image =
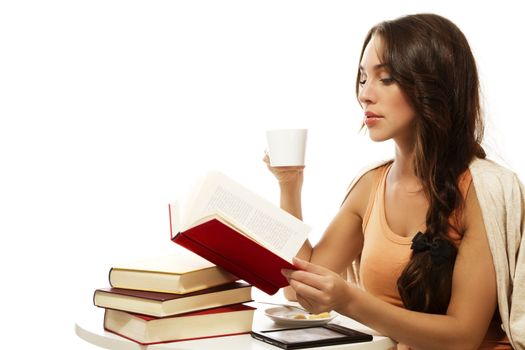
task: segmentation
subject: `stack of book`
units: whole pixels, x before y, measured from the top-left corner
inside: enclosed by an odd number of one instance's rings
[[[251,332],[254,309],[242,303],[251,301],[251,290],[253,286],[271,295],[287,285],[288,281],[281,273],[281,269],[295,269],[291,261],[308,237],[310,227],[288,213],[220,173],[210,172],[190,196],[183,209],[177,202],[169,204],[169,218],[171,238],[179,252],[170,256],[123,266],[115,266],[110,271],[110,288],[95,290],[94,304],[105,309],[104,326],[106,330],[143,344],[148,344]],[[246,282],[236,282],[239,278]]]
[[[186,249],[178,248],[175,254],[112,267],[109,273],[110,287],[95,290],[93,300],[95,305],[104,309],[104,329],[144,345],[183,340],[247,333],[251,331],[253,316],[255,309],[243,303],[252,301],[252,286],[244,282],[237,281],[238,278]]]

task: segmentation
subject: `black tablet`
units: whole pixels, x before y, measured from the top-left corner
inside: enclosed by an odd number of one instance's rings
[[[321,326],[284,329],[260,331],[252,331],[251,336],[256,339],[276,346],[285,349],[297,349],[333,345],[349,343],[372,341],[372,336],[349,328],[334,324],[329,324]]]

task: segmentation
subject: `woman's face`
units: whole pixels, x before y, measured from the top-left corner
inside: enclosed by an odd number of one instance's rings
[[[365,49],[360,65],[360,86],[358,96],[361,105],[365,113],[364,119],[364,123],[368,128],[371,139],[375,141],[384,141],[392,138],[397,143],[413,143],[415,132],[414,124],[415,118],[415,113],[399,86],[391,77],[387,67],[381,63],[379,58],[382,51],[381,37],[373,36]]]

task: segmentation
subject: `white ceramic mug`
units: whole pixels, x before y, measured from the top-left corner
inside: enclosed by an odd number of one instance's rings
[[[266,132],[270,162],[271,166],[300,166],[305,165],[305,156],[307,136],[307,129],[275,129],[271,130],[267,130]]]

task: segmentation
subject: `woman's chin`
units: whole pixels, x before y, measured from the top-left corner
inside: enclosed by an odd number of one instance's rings
[[[389,140],[391,137],[388,136],[383,134],[371,132],[369,130],[369,137],[372,141],[377,142],[383,142]]]

